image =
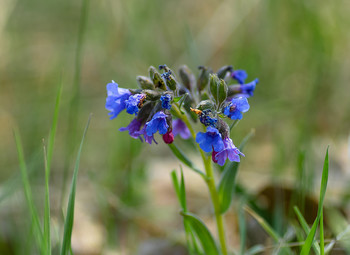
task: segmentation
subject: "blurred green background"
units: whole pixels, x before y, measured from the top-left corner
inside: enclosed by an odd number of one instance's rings
[[[335,193],[327,199],[336,202],[346,199],[349,189],[346,184],[349,179],[350,171],[348,142],[350,118],[349,82],[350,78],[350,1],[339,1],[215,0],[167,1],[154,0],[144,1],[108,1],[0,0],[0,7],[0,180],[1,248],[10,254],[28,254],[26,249],[35,250],[27,238],[30,233],[30,219],[24,202],[13,133],[13,127],[18,127],[22,137],[26,159],[29,166],[31,183],[40,210],[44,195],[44,176],[42,150],[42,138],[47,139],[52,119],[58,86],[62,82],[63,90],[51,177],[52,220],[57,223],[55,241],[60,238],[62,211],[66,206],[66,199],[77,148],[89,113],[94,113],[83,151],[77,193],[78,206],[72,247],[80,254],[137,254],[146,240],[155,236],[168,236],[172,228],[181,229],[177,202],[170,186],[170,171],[179,165],[164,144],[154,145],[142,144],[117,130],[132,120],[124,113],[116,119],[110,122],[105,109],[106,84],[114,79],[121,87],[136,88],[136,75],[146,75],[149,65],[165,64],[174,69],[185,63],[196,73],[199,65],[211,66],[215,70],[226,64],[248,71],[248,81],[259,78],[254,97],[249,100],[251,108],[234,131],[232,138],[236,146],[253,127],[257,133],[247,146],[241,168],[240,183],[253,192],[273,181],[288,182],[298,181],[296,173],[301,155],[305,155],[305,167],[310,183],[318,183],[326,147],[330,145],[331,166],[329,191]],[[192,199],[193,208],[203,205],[204,198]],[[159,226],[160,221],[165,227],[157,230],[148,220]],[[192,179],[187,178],[189,187]]]

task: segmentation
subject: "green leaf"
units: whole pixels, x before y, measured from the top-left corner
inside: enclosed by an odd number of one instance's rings
[[[61,255],[68,255],[70,250],[71,244],[71,239],[73,227],[74,213],[75,201],[76,185],[79,166],[82,148],[83,144],[91,118],[91,113],[88,120],[88,121],[86,125],[80,145],[77,156],[71,184],[70,192],[67,210],[66,217],[64,225],[64,232],[61,250]]]
[[[18,130],[14,129],[14,134],[17,150],[18,155],[19,163],[24,191],[24,193],[31,218],[33,231],[35,239],[36,242],[38,247],[42,252],[43,253],[45,253],[45,250],[43,242],[43,235],[42,230],[40,225],[39,216],[36,208],[34,202],[30,185],[29,181],[27,168],[26,163],[24,157],[23,148],[20,136]]]
[[[310,251],[316,232],[317,227],[323,212],[323,204],[326,191],[327,187],[328,177],[329,166],[328,153],[328,147],[327,149],[323,168],[321,184],[320,193],[317,216],[307,237],[301,251],[301,255],[308,255]]]
[[[186,212],[187,211],[186,194],[184,178],[183,171],[182,167],[180,165],[181,175],[180,191],[180,195],[182,202],[183,206],[183,210]]]
[[[225,167],[220,180],[218,187],[218,192],[220,207],[220,213],[222,214],[226,212],[229,208],[231,204],[233,195],[234,194],[235,184],[235,180],[237,175],[238,169],[240,163],[238,162],[228,162]],[[244,138],[239,147],[239,150],[242,152],[246,144],[250,138],[254,135],[255,131],[253,130]]]
[[[184,213],[185,212],[187,211],[186,201],[185,190],[185,186],[182,167],[180,165],[181,169],[181,183],[179,183],[175,170],[172,171],[171,174],[172,179],[176,194],[178,198],[180,204]],[[184,223],[184,228],[186,235],[187,244],[190,254],[199,254],[197,242],[195,238],[191,227],[189,222],[184,217],[183,225]]]
[[[212,255],[218,255],[220,254],[217,246],[215,242],[213,237],[208,229],[205,225],[198,217],[191,213],[186,212],[182,212],[182,214],[185,220],[188,221],[194,233],[199,240],[205,254]]]
[[[178,97],[174,97],[173,100],[175,102],[179,102],[180,100],[183,96],[176,96]]]
[[[173,144],[168,144],[174,155],[182,162],[189,167],[194,171],[201,175],[205,180],[206,176],[201,170],[200,170],[195,166],[194,165],[191,160],[187,158],[187,156],[174,144],[176,143],[171,143]]]
[[[185,187],[182,168],[181,166],[181,182],[179,183],[175,170],[172,171],[171,174],[172,179],[176,194],[183,211],[185,212],[187,211],[186,207],[186,200]]]

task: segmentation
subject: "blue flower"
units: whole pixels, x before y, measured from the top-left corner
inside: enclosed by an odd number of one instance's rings
[[[222,166],[224,165],[227,158],[231,161],[240,162],[240,155],[244,156],[244,154],[240,152],[238,148],[235,147],[231,139],[227,137],[223,141],[224,147],[221,151],[217,151],[212,153],[212,158],[214,162],[220,164],[218,165]]]
[[[140,107],[142,103],[145,98],[145,95],[141,94],[134,94],[136,95],[129,96],[128,100],[125,101],[126,107],[126,109],[127,113],[132,114],[137,114],[138,110],[139,112],[139,107]]]
[[[217,129],[213,127],[209,126],[207,127],[207,131],[206,133],[200,132],[197,133],[196,140],[202,150],[206,152],[211,152],[214,147],[214,151],[220,151],[224,149],[224,144],[221,135]]]
[[[145,142],[150,143],[148,144],[152,144],[152,140],[153,141],[157,144],[156,140],[154,138],[153,133],[152,135],[148,135],[146,131],[147,127],[147,122],[146,125],[138,132],[138,136],[139,135],[142,142],[143,142],[142,137],[141,139],[141,135],[143,135],[145,140]]]
[[[239,96],[243,96],[248,97],[253,96],[253,93],[255,89],[256,85],[259,81],[260,80],[256,79],[255,80],[251,82],[246,84],[242,84],[240,90],[241,88],[241,94],[239,94]]]
[[[129,135],[133,138],[135,138],[135,139],[140,137],[140,130],[142,123],[141,121],[136,118],[134,119],[133,119],[127,127],[123,127],[118,130],[123,131],[129,131]]]
[[[172,125],[173,131],[173,135],[175,136],[180,135],[181,138],[186,139],[190,138],[191,134],[190,131],[184,122],[181,119],[177,119],[173,121]]]
[[[170,94],[167,94],[163,95],[160,97],[161,103],[162,108],[169,110],[171,109],[171,99],[172,99]]]
[[[230,104],[224,108],[224,112],[223,113],[232,119],[237,119],[239,120],[243,118],[242,112],[246,112],[248,111],[250,107],[248,101],[246,97],[237,97],[239,98],[234,98],[232,99]]]
[[[105,108],[110,111],[109,115],[111,115],[110,119],[117,117],[120,112],[126,108],[126,106],[125,102],[129,97],[131,94],[129,90],[127,89],[122,88],[118,88],[118,84],[114,82],[107,84],[107,96],[106,101]]]
[[[159,134],[166,134],[169,126],[167,123],[166,119],[166,115],[164,112],[160,111],[153,116],[151,120],[146,123],[146,132],[149,137],[158,131],[159,131]]]
[[[232,74],[232,78],[236,80],[241,84],[244,84],[245,80],[248,76],[245,70],[235,70]]]

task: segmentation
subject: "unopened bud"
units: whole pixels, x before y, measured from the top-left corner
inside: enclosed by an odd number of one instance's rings
[[[163,90],[166,90],[166,86],[164,81],[160,74],[157,71],[155,74],[154,72],[153,81],[153,82],[156,88],[159,88]]]
[[[215,101],[218,103],[218,88],[220,84],[220,80],[216,74],[210,74],[210,91]]]
[[[148,77],[142,76],[137,76],[137,78],[136,79],[139,85],[142,89],[149,89],[151,90],[155,88],[154,84],[152,82]]]
[[[175,91],[177,87],[177,83],[173,75],[171,75],[170,74],[169,79],[166,80],[166,84],[169,88],[170,89],[174,91],[174,89]]]
[[[214,111],[215,107],[212,101],[210,100],[203,100],[205,101],[201,101],[196,107],[196,109],[203,110],[204,110],[208,109]]]
[[[227,75],[229,75],[233,72],[233,68],[230,64],[229,66],[224,66],[220,68],[217,72],[217,76],[221,79],[225,79]]]
[[[173,143],[174,139],[174,136],[171,129],[169,129],[167,133],[162,136],[163,140],[166,144],[170,144]]]
[[[150,66],[148,72],[149,70],[149,76],[151,80],[153,80],[154,74],[155,73],[157,73],[158,72],[156,68],[154,66]]]
[[[162,92],[158,90],[144,90],[143,93],[145,93],[147,97],[146,98],[151,101],[155,101],[159,99],[160,99],[160,98],[163,93],[164,92]]]
[[[206,68],[208,67],[201,66],[197,67],[201,70],[197,82],[197,86],[199,91],[201,91],[208,85],[209,81],[209,75],[212,71],[213,70]]]
[[[219,85],[218,88],[218,103],[220,104],[225,101],[227,97],[228,87],[225,81],[223,80],[221,80]]]
[[[190,90],[195,86],[196,82],[195,76],[194,75],[190,69],[185,65],[184,65],[179,68],[179,75],[183,84],[186,88]]]
[[[241,91],[241,85],[232,85],[228,86],[228,92],[227,96],[230,97],[235,96],[233,95],[237,94],[241,93],[242,89]]]

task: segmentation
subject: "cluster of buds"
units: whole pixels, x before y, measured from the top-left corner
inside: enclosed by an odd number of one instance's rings
[[[232,66],[224,66],[215,73],[209,67],[199,66],[200,75],[197,79],[187,66],[180,67],[178,73],[179,80],[173,71],[165,65],[160,65],[158,70],[152,65],[149,69],[149,77],[143,76],[136,77],[140,89],[129,89],[121,88],[113,81],[107,85],[106,109],[110,111],[111,119],[116,117],[125,109],[127,113],[136,116],[127,127],[120,128],[120,131],[128,131],[130,136],[150,144],[155,141],[154,134],[158,132],[162,135],[164,143],[171,144],[178,134],[183,140],[191,137],[191,132],[183,120],[183,114],[190,116],[194,123],[198,121],[206,127],[206,132],[197,132],[195,139],[201,149],[208,153],[212,153],[213,162],[223,166],[227,158],[231,161],[239,161],[242,154],[234,145],[230,137],[230,128],[226,121],[243,119],[242,113],[249,111],[248,98],[253,95],[258,79],[246,84],[247,73],[243,70],[234,70]]]

